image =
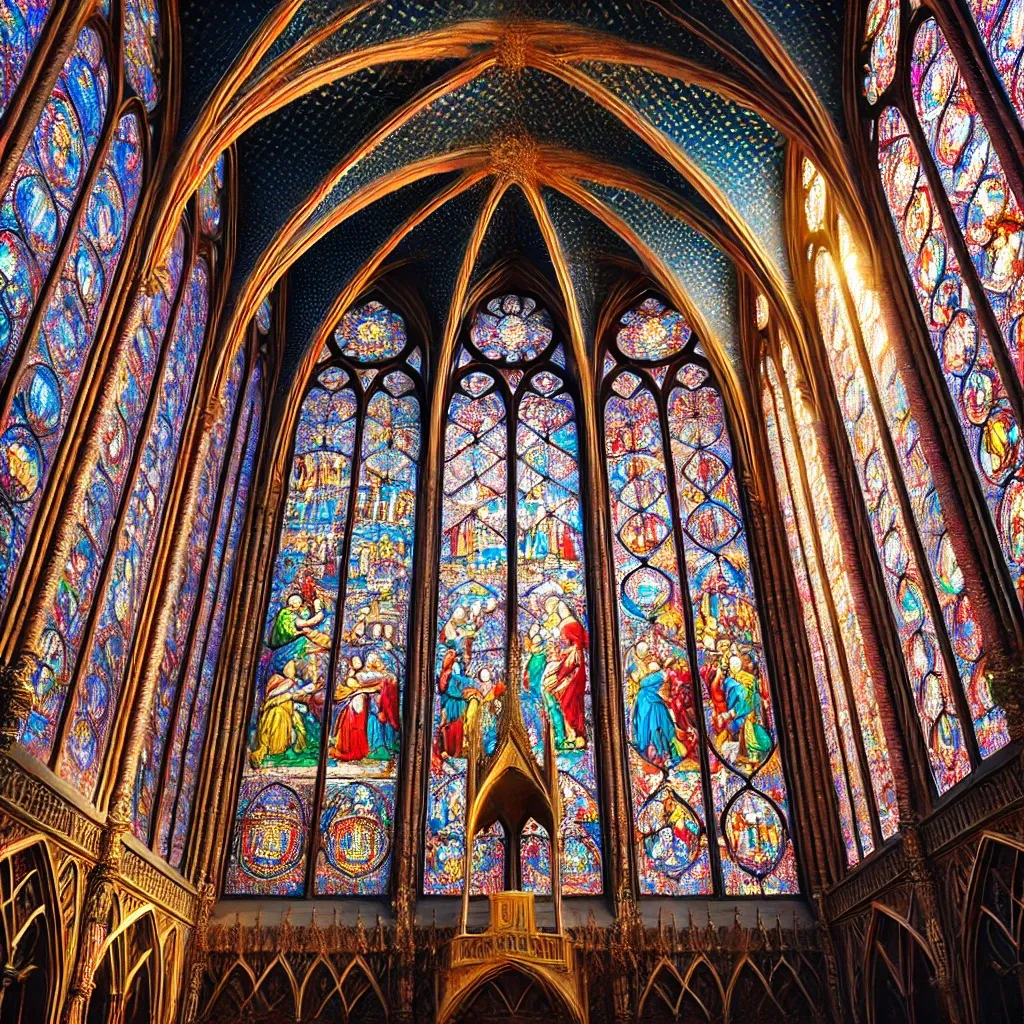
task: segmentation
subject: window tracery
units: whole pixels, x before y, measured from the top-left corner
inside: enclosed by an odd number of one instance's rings
[[[881,185],[922,316],[1010,576],[1020,599],[1024,601],[1024,478],[1024,456],[1020,436],[1021,384],[1024,372],[1019,334],[1024,295],[1020,266],[1024,243],[1024,218],[999,154],[958,61],[929,3],[919,2],[908,16],[901,16],[898,34],[902,73],[885,92],[867,93],[865,115],[878,161]],[[1019,70],[1024,24],[1024,6],[1017,0],[969,0],[968,7],[1019,118]]]
[[[722,397],[683,317],[653,297],[626,313],[605,358],[602,398],[624,702],[638,872],[641,892],[648,895],[777,894],[799,891],[786,794],[734,455]]]
[[[199,239],[189,243],[188,273],[184,268],[187,233],[183,224],[178,230],[160,276],[162,283],[152,297],[140,290],[126,321],[114,365],[111,401],[100,410],[99,428],[103,439],[91,469],[92,481],[84,496],[75,534],[41,638],[40,662],[34,680],[38,700],[21,737],[31,752],[48,761],[56,748],[58,771],[91,796],[128,666],[156,545],[184,431],[196,402],[192,395],[207,332],[211,282],[209,260]],[[124,493],[129,497],[122,513],[119,509]]]
[[[549,313],[530,296],[508,294],[490,299],[476,315],[458,355],[449,390],[443,473],[433,720],[425,845],[424,892],[440,896],[461,893],[465,838],[466,754],[470,729],[480,728],[482,751],[494,751],[507,687],[517,685],[523,720],[539,759],[543,754],[545,722],[552,724],[563,810],[560,828],[562,891],[567,896],[602,892],[602,861],[589,664],[588,606],[583,525],[580,504],[581,470],[575,401],[562,348]],[[511,820],[474,839],[473,891],[550,884],[550,852],[530,823]],[[521,679],[509,679],[511,643],[521,649]]]
[[[988,756],[1008,742],[1004,714],[991,698],[984,663],[985,644],[946,523],[929,461],[875,293],[861,278],[850,230],[843,216],[832,208],[826,189],[824,212],[816,229],[808,215],[807,279],[813,292],[835,399],[844,425],[884,581],[935,786],[941,795],[966,776],[980,757]],[[823,179],[811,164],[804,162],[803,183],[808,197]]]
[[[419,350],[407,338],[403,319],[374,299],[345,313],[302,402],[295,431],[291,468],[258,667],[226,887],[231,894],[383,895],[389,886],[412,581],[422,402]]]

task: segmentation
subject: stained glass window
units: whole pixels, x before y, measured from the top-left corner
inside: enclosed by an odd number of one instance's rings
[[[768,360],[763,396],[763,408],[777,486],[812,663],[848,862],[852,865],[876,847],[872,810],[876,811],[883,840],[895,834],[899,820],[896,794],[872,678],[866,661],[864,641],[853,600],[826,473],[818,449],[813,422],[795,387],[795,369],[788,346],[783,345],[782,358],[790,384],[785,392],[773,361]]]
[[[1024,600],[1024,450],[1013,402],[1024,376],[1020,312],[1024,305],[1024,281],[1019,271],[1024,254],[1024,215],[953,51],[934,18],[924,17],[913,32],[902,30],[900,67],[908,68],[906,78],[888,95],[891,103],[878,111],[867,132],[877,151],[882,186],[915,292],[1002,551],[1020,600]],[[1019,67],[1024,39],[1024,5],[1017,0],[967,0],[985,46],[1019,116],[1021,111]],[[980,635],[962,636],[955,656],[977,665],[979,683],[966,689],[982,755],[990,753],[1004,743],[1001,716],[992,706],[980,668]]]
[[[588,615],[576,408],[549,313],[529,297],[506,295],[490,300],[475,317],[453,379],[445,441],[431,759],[428,790],[424,889],[427,894],[453,895],[461,893],[465,852],[466,752],[473,721],[479,723],[482,750],[494,750],[507,686],[518,686],[521,714],[539,760],[543,753],[545,722],[551,722],[564,812],[559,829],[562,890],[568,896],[602,891],[602,864],[589,667]],[[544,862],[537,837],[507,835],[502,830],[500,888],[508,884],[505,874],[513,865],[537,891],[543,891],[542,872],[550,889],[550,845]],[[488,890],[484,876],[498,882],[497,839],[474,838],[473,892]],[[522,679],[508,679],[508,646],[514,634],[521,648]]]
[[[736,466],[722,398],[689,330],[678,330],[679,313],[651,300],[624,315],[612,351],[621,359],[661,360],[662,365],[650,371],[622,367],[616,359],[606,359],[603,412],[631,793],[641,893],[661,895],[776,894],[798,891],[786,796]],[[636,335],[637,318],[653,312],[665,321],[665,331],[686,339],[676,348],[663,348],[661,331],[647,329],[653,349],[644,351]]]
[[[269,295],[260,304],[255,315],[255,320],[258,331],[262,334],[268,334],[272,326],[272,305]]]
[[[1024,377],[1021,361],[1020,311],[1024,302],[1024,276],[1019,272],[1024,256],[1024,213],[1011,190],[999,158],[954,57],[935,20],[928,20],[919,27],[913,45],[911,80],[917,114],[939,175],[971,258],[1020,377]]]
[[[39,297],[71,215],[72,207],[85,181],[104,124],[109,96],[109,71],[100,37],[93,28],[83,28],[61,71],[0,206],[0,264],[3,268],[3,285],[0,289],[0,380],[5,378],[17,353],[31,313]]]
[[[150,720],[141,752],[135,790],[133,824],[136,834],[177,867],[180,863],[190,820],[199,755],[203,748],[209,705],[229,604],[236,557],[260,435],[262,400],[262,374],[259,362],[253,367],[237,419],[225,471],[226,436],[231,427],[234,396],[239,393],[238,381],[244,353],[239,352],[225,387],[225,416],[218,419],[200,480],[185,578],[176,598]],[[217,488],[222,475],[223,481],[218,499]],[[219,509],[214,513],[213,505],[219,499]]]
[[[147,111],[153,111],[159,99],[159,79],[160,33],[159,10],[157,0],[125,0],[123,21],[125,73],[134,90],[142,100]]]
[[[1003,712],[993,704],[985,675],[983,639],[948,531],[927,457],[875,293],[861,278],[852,235],[842,216],[830,210],[814,230],[813,271],[818,315],[837,402],[841,408],[878,555],[935,784],[941,794],[970,772],[973,757],[956,694],[964,694],[981,757],[1008,743]],[[808,164],[803,175],[806,189],[824,178]]]
[[[137,294],[116,356],[113,373],[113,400],[102,409],[96,431],[101,440],[93,466],[80,472],[92,476],[76,524],[71,551],[60,576],[57,591],[41,637],[40,662],[34,677],[35,705],[23,727],[20,740],[34,756],[46,761],[50,754],[110,544],[120,502],[141,430],[183,271],[185,232],[178,228],[160,278],[164,284],[152,294]]]
[[[209,267],[204,257],[194,261],[183,294],[156,393],[155,404],[140,451],[134,479],[109,565],[102,603],[95,618],[72,699],[57,771],[88,795],[99,775],[101,760],[132,650],[156,548],[156,542],[174,472],[205,334],[209,299]]]
[[[405,325],[395,313],[379,319],[403,339],[366,332],[365,347],[349,348],[350,362],[337,347],[327,347],[331,364],[318,370],[300,409],[247,738],[247,747],[226,885],[227,893],[296,895],[302,893],[379,895],[387,890],[390,872],[403,695],[405,689],[421,423],[421,385],[415,369],[405,357]],[[356,362],[381,359],[380,351],[394,352],[392,363],[378,372],[357,370]]]
[[[199,477],[183,578],[173,601],[166,641],[150,719],[140,755],[141,785],[137,786],[133,824],[137,836],[148,843],[156,778],[178,690],[179,673],[185,656],[193,616],[207,561],[210,533],[214,521],[220,488],[245,362],[245,351],[240,349],[236,355],[222,395],[223,413],[211,424],[209,444]],[[227,526],[227,515],[220,517],[207,579],[214,587]],[[236,477],[245,441],[244,430],[239,430],[231,447],[230,480]]]
[[[142,152],[138,114],[126,113],[117,123],[92,189],[82,209],[34,337],[28,344],[22,371],[6,418],[0,427],[0,604],[5,603],[68,418],[123,247],[133,220],[142,183]]]
[[[53,0],[1,0],[0,5],[0,117],[5,112],[21,80],[41,33]]]
[[[870,0],[867,11],[864,38],[869,48],[864,70],[864,93],[869,103],[874,104],[893,82],[896,70],[900,29],[900,0]]]
[[[200,227],[204,234],[214,238],[220,234],[222,211],[222,193],[225,180],[225,154],[220,153],[213,167],[200,184],[198,195]]]
[[[1020,0],[968,0],[968,5],[980,32],[982,40],[1004,85],[1008,96],[1019,118],[1024,119],[1024,80],[1021,73],[1024,54],[1024,2]]]

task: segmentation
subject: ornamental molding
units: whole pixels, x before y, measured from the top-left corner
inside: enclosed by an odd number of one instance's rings
[[[10,757],[0,757],[0,807],[4,808],[19,822],[27,821],[79,852],[95,858],[100,855],[102,829],[100,824],[72,806],[46,783],[29,772]]]

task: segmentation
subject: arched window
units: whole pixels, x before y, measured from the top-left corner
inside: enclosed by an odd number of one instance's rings
[[[912,697],[936,789],[941,795],[963,778],[978,761],[1008,743],[1004,713],[991,699],[984,667],[985,642],[970,599],[937,492],[930,464],[874,291],[862,280],[849,227],[834,206],[821,174],[806,160],[802,172],[808,264],[798,271],[813,291],[833,393],[844,423],[901,650]]]
[[[451,896],[462,892],[468,730],[479,724],[483,751],[495,749],[506,687],[518,686],[524,724],[540,759],[546,720],[552,725],[563,807],[560,829],[562,890],[567,896],[602,892],[602,863],[589,666],[588,610],[576,404],[563,346],[557,341],[550,314],[532,298],[511,294],[490,299],[475,315],[450,380],[443,470],[433,722],[425,845],[424,892]],[[506,819],[474,839],[473,892],[535,887],[536,892],[550,891],[550,845],[546,859],[537,823],[518,820],[510,807]],[[509,651],[513,637],[521,653],[521,679],[510,679]]]
[[[35,674],[36,704],[22,731],[21,740],[34,755],[46,761],[55,753],[57,770],[89,796],[95,786],[131,656],[157,542],[184,433],[197,401],[193,393],[207,335],[213,240],[196,235],[189,216],[174,238],[160,275],[161,285],[151,296],[139,290],[129,312],[107,379],[112,383],[92,422],[101,441],[92,459],[79,469],[90,481],[77,514],[71,546],[41,637],[40,662]]]
[[[141,68],[155,81],[158,26],[155,14],[149,19],[150,47],[125,61],[126,81],[111,81],[110,68],[121,64],[109,55],[109,28],[98,16],[83,28],[59,75],[0,205],[0,251],[4,264],[4,282],[0,292],[0,522],[0,607],[7,604],[18,578],[18,570],[102,322],[139,203],[149,144],[148,108],[134,88]],[[35,674],[36,703],[20,737],[36,756],[49,758],[67,693],[67,660],[58,645],[47,651]],[[177,238],[165,261],[167,283],[148,303],[149,323],[139,331],[139,357],[150,343],[160,345],[181,270],[183,239]],[[87,497],[89,528],[102,530],[101,518],[114,514],[113,491],[99,479]],[[134,439],[116,431],[103,439],[116,462]],[[74,550],[80,571],[91,572],[88,560],[101,549],[92,549],[93,534]],[[41,17],[42,6],[22,3],[17,8],[28,21]],[[139,396],[127,394],[122,381],[121,412],[126,414]],[[61,594],[65,609],[75,604],[79,595],[73,592]],[[79,784],[89,793],[96,777],[87,775]],[[46,642],[60,636],[47,628]]]
[[[342,318],[313,375],[299,411],[260,656],[225,891],[230,894],[297,895],[383,895],[389,886],[412,582],[422,409],[421,352],[409,340],[402,318],[375,300],[350,309]]]
[[[813,418],[800,395],[794,361],[788,344],[783,339],[778,347],[782,373],[773,356],[766,360],[762,396],[764,416],[778,493],[808,641],[848,863],[852,865],[898,831],[899,817],[896,793],[874,682],[865,652],[865,640],[851,586],[837,516]]]
[[[882,191],[945,385],[952,400],[954,419],[962,430],[1011,580],[1024,602],[1024,448],[1020,440],[1024,370],[1020,310],[1024,301],[1024,280],[1018,270],[1024,255],[1024,213],[1005,173],[1001,158],[954,55],[927,1],[904,19],[895,0],[888,0],[886,44],[870,51],[864,109],[873,157],[877,155]],[[1019,69],[1023,10],[1017,0],[973,0],[970,4],[994,63],[1020,115]]]
[[[651,296],[625,314],[605,356],[602,401],[630,782],[635,829],[635,850],[641,893],[650,895],[779,894],[799,891],[788,808],[739,481],[723,398],[683,316]]]

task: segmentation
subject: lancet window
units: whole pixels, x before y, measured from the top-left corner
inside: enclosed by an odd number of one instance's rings
[[[848,864],[852,866],[898,832],[899,808],[875,682],[867,657],[865,636],[870,637],[870,623],[861,625],[862,610],[855,598],[840,521],[816,421],[805,401],[792,352],[785,338],[779,341],[778,352],[765,361],[762,397],[763,411],[773,468],[809,649]]]
[[[877,158],[881,187],[939,370],[951,400],[952,421],[962,432],[1012,585],[1024,602],[1024,449],[1021,442],[1024,368],[1021,333],[1024,286],[1019,270],[1024,251],[1024,210],[1005,168],[1014,157],[1003,150],[1001,129],[987,123],[963,70],[964,48],[979,41],[1007,95],[995,87],[988,99],[997,106],[1009,100],[1018,117],[1022,115],[1020,67],[1024,35],[1024,6],[1017,0],[969,0],[968,7],[980,31],[977,40],[959,39],[961,50],[955,52],[941,26],[936,5],[918,0],[904,14],[895,0],[870,5],[863,108],[872,156]]]
[[[211,700],[231,602],[233,578],[261,436],[264,390],[263,361],[241,349],[236,356],[222,391],[224,414],[212,425],[212,434],[199,477],[184,574],[173,601],[170,623],[148,727],[143,740],[134,792],[133,823],[135,834],[175,866],[180,866],[185,848],[209,719]]]
[[[314,369],[299,410],[290,457],[290,469],[257,668],[225,892],[236,895],[380,895],[389,891],[403,700],[406,689],[423,404],[422,351],[409,336],[402,317],[375,299],[355,306],[342,317]]]
[[[0,297],[0,384],[0,603],[6,604],[51,472],[134,219],[144,178],[148,132],[145,113],[129,84],[112,80],[107,27],[100,18],[84,26],[64,65],[0,206],[6,277]]]
[[[832,201],[822,175],[806,160],[801,171],[807,264],[799,270],[815,302],[832,395],[840,412],[902,654],[907,682],[936,791],[941,795],[965,777],[974,765],[1009,742],[1003,710],[992,700],[985,668],[986,640],[967,589],[918,425],[876,293],[863,278],[849,226]]]
[[[87,796],[93,795],[114,730],[115,716],[134,651],[136,636],[180,452],[201,416],[197,380],[206,349],[218,240],[199,232],[192,203],[161,263],[158,286],[151,295],[140,286],[129,308],[106,376],[107,387],[90,423],[102,442],[87,452],[77,477],[86,482],[64,545],[56,545],[56,557],[64,562],[40,634],[40,659],[34,677],[36,704],[22,731],[21,740],[35,756],[53,763],[58,771]]]
[[[686,318],[652,295],[622,315],[604,356],[601,392],[628,761],[636,863],[642,895],[782,894],[799,891],[788,803],[736,459],[723,396]]]
[[[143,186],[150,136],[148,118],[160,104],[160,24],[155,6],[131,0],[123,13],[123,63],[110,58],[106,14],[96,15],[81,31],[55,83],[2,204],[5,283],[0,301],[4,340],[0,352],[0,395],[2,399],[0,515],[3,519],[0,600],[7,602],[15,585],[32,586],[17,573],[80,387],[87,372],[96,335],[117,326],[102,324]],[[183,416],[190,391],[176,377],[192,371],[203,335],[208,269],[195,260],[188,230],[183,226],[162,258],[157,289],[132,301],[91,424],[103,436],[99,447],[85,450],[77,479],[88,480],[54,557],[65,562],[52,607],[37,607],[32,617],[41,621],[35,705],[19,737],[33,754],[52,763],[87,796],[95,786],[119,692],[121,665],[95,679],[80,660],[104,566],[120,562],[108,549],[129,478],[173,473],[176,452],[163,450],[163,437],[141,437],[145,422]],[[111,580],[107,594],[123,615],[129,596]],[[152,409],[151,392],[160,372],[159,409]],[[145,585],[146,570],[130,573],[132,586]],[[68,703],[76,673],[88,679]],[[125,81],[111,80],[111,67],[124,67]],[[125,509],[123,525],[129,528],[132,513]],[[156,520],[163,510],[157,495]]]
[[[549,312],[529,296],[508,294],[489,298],[476,313],[458,350],[448,386],[442,487],[432,729],[426,818],[424,892],[435,895],[461,894],[466,843],[466,757],[475,729],[484,754],[495,750],[510,687],[517,687],[520,712],[539,761],[549,723],[556,754],[563,815],[559,830],[562,893],[569,896],[602,892],[603,876],[591,684],[585,536],[580,502],[582,474],[575,388],[568,359]],[[519,820],[510,806],[502,819],[473,839],[472,893],[512,888],[550,893],[551,838],[535,820]]]

